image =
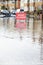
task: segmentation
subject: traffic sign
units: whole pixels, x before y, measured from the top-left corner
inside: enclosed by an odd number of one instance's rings
[[[18,12],[20,13],[16,13],[16,20],[26,20],[26,13],[22,12]]]

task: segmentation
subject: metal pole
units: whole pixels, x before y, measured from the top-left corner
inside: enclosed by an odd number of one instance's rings
[[[35,13],[35,9],[36,11],[35,4],[35,0],[34,1],[33,5],[34,9],[34,15]]]
[[[15,4],[14,2],[15,6],[15,11],[16,9],[16,1],[18,0],[15,0]]]
[[[43,27],[43,0],[42,1],[42,29]]]
[[[9,11],[9,7],[8,2],[10,0],[7,0],[7,7]]]
[[[29,12],[29,0],[28,1],[28,14]]]
[[[28,12],[27,10],[27,15],[29,18],[29,0],[27,2]]]

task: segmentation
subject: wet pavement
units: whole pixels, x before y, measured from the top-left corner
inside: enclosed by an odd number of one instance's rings
[[[4,18],[0,18],[0,65],[43,65],[43,33],[42,20],[36,20],[32,18],[28,18],[25,20],[19,21],[21,20],[16,20],[15,17],[6,17]],[[26,24],[25,29],[21,28],[23,29],[19,28],[16,28],[16,23],[19,22],[25,22]]]

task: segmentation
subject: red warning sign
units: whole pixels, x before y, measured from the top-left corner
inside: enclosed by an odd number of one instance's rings
[[[26,13],[22,12],[18,12],[20,13],[16,13],[16,20],[26,20]]]

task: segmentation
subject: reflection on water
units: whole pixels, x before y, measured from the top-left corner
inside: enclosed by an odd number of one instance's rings
[[[19,21],[21,20],[17,20],[13,17],[9,18],[10,17],[6,18],[8,17],[4,18],[0,18],[0,31],[1,33],[0,34],[2,35],[2,32],[4,36],[15,38],[16,37],[20,37],[20,39],[25,38],[25,37],[28,38],[32,38],[32,39],[34,43],[39,42],[40,42],[41,38],[43,34],[42,35],[43,30],[42,25],[42,21],[40,20],[35,20],[32,18],[27,18],[27,20],[25,21],[26,20]],[[26,27],[25,31],[24,29],[16,28],[16,22],[26,22]]]
[[[18,28],[17,30],[16,26],[16,22],[21,22],[19,19],[19,21],[14,18],[14,17],[9,18],[5,17],[7,18],[0,18],[0,30],[1,28],[0,32],[2,29],[2,31],[4,35],[7,34],[11,35],[9,34],[14,35],[14,36],[11,37],[14,37],[16,35],[19,34],[21,39],[22,37],[26,36],[28,39],[28,37],[31,38],[32,36],[33,42],[39,41],[37,40],[40,40],[41,33],[42,31],[42,26],[41,28],[42,24],[41,25],[42,21],[40,20],[35,20],[32,18],[27,18],[27,20],[25,21],[22,20],[22,22],[26,22],[26,29],[24,30],[23,28],[22,30]],[[25,33],[24,34],[24,32],[25,32]]]
[[[34,20],[33,25],[33,35],[34,41],[37,40],[37,42],[40,38],[41,32],[41,21],[40,20],[36,21],[38,20]]]
[[[41,59],[40,57],[42,64],[43,62],[43,19],[42,21],[41,32],[40,40],[41,46]]]

